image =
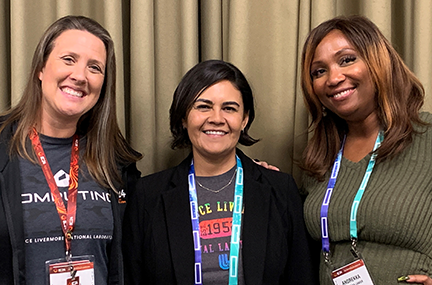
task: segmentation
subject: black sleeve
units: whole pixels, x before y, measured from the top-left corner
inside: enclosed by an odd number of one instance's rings
[[[5,210],[3,206],[3,200],[1,196],[1,190],[0,193],[0,247],[0,251],[2,255],[0,262],[0,284],[13,284],[13,271],[12,262],[13,258],[12,251],[12,246],[10,242],[9,231],[7,226],[6,219]]]
[[[133,192],[135,188],[137,182],[140,177],[141,173],[137,168],[135,163],[131,163],[131,164],[123,168],[122,175],[122,181],[123,181],[126,193],[129,194]]]
[[[288,204],[288,218],[292,224],[290,237],[288,241],[289,251],[288,263],[286,269],[286,275],[288,279],[286,284],[319,284],[318,279],[318,268],[312,254],[319,255],[311,252],[311,250],[316,248],[311,248],[312,245],[311,240],[306,228],[303,215],[303,204],[297,187],[292,177],[291,176],[288,184],[289,192],[290,192]]]
[[[123,224],[123,256],[124,262],[125,284],[131,285],[136,284],[145,284],[144,275],[144,226],[145,217],[144,202],[144,192],[142,180],[138,180],[135,191],[132,191],[128,196],[126,209]]]

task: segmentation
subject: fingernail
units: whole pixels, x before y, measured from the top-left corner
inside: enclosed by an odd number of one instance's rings
[[[399,282],[409,280],[409,276],[407,275],[405,276],[401,276],[397,279],[398,281]]]

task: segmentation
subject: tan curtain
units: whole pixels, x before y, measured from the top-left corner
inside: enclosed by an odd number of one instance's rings
[[[256,100],[256,119],[251,128],[252,137],[263,139],[250,148],[241,147],[249,156],[267,161],[294,175],[298,180],[300,172],[292,161],[299,159],[307,139],[308,116],[305,110],[299,83],[299,58],[304,40],[309,30],[323,21],[338,15],[362,14],[373,20],[391,41],[409,66],[424,84],[426,92],[425,110],[432,111],[432,32],[432,2],[427,0],[270,0],[32,0],[1,0],[0,8],[0,109],[4,110],[18,100],[26,82],[33,52],[42,32],[56,19],[67,14],[84,15],[94,18],[107,28],[115,41],[118,71],[117,103],[118,119],[123,131],[134,147],[146,156],[138,165],[144,175],[176,165],[188,152],[170,150],[169,116],[168,112],[174,90],[183,74],[199,61],[209,59],[223,59],[231,62],[242,70],[252,85]]]

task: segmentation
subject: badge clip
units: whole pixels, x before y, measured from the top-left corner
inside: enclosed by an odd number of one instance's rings
[[[126,192],[125,194],[124,189],[121,189],[118,196],[118,202],[121,204],[126,203]]]
[[[351,246],[350,250],[352,254],[355,257],[353,258],[360,259],[359,254],[356,247],[357,245],[357,240],[356,238],[352,238],[351,242]]]

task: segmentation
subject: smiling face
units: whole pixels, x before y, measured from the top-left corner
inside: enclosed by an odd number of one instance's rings
[[[42,116],[42,125],[47,121],[62,123],[66,122],[76,124],[81,116],[90,110],[97,103],[103,85],[106,61],[106,51],[104,43],[96,36],[86,31],[78,30],[66,30],[55,39],[53,44],[53,48],[43,68],[38,75],[41,81],[42,95],[42,102],[41,106]]]
[[[183,123],[184,127],[187,128],[188,135],[191,142],[194,158],[198,156],[202,157],[222,159],[223,158],[235,157],[235,148],[239,139],[241,131],[246,125],[248,121],[248,116],[244,112],[244,107],[241,92],[234,87],[231,82],[225,80],[217,83],[208,88],[197,97],[192,107]]]
[[[369,117],[376,116],[376,91],[367,66],[354,47],[348,41],[341,31],[337,30],[332,30],[323,39],[316,48],[311,66],[312,84],[314,92],[325,107],[346,121],[358,121],[365,120]]]

